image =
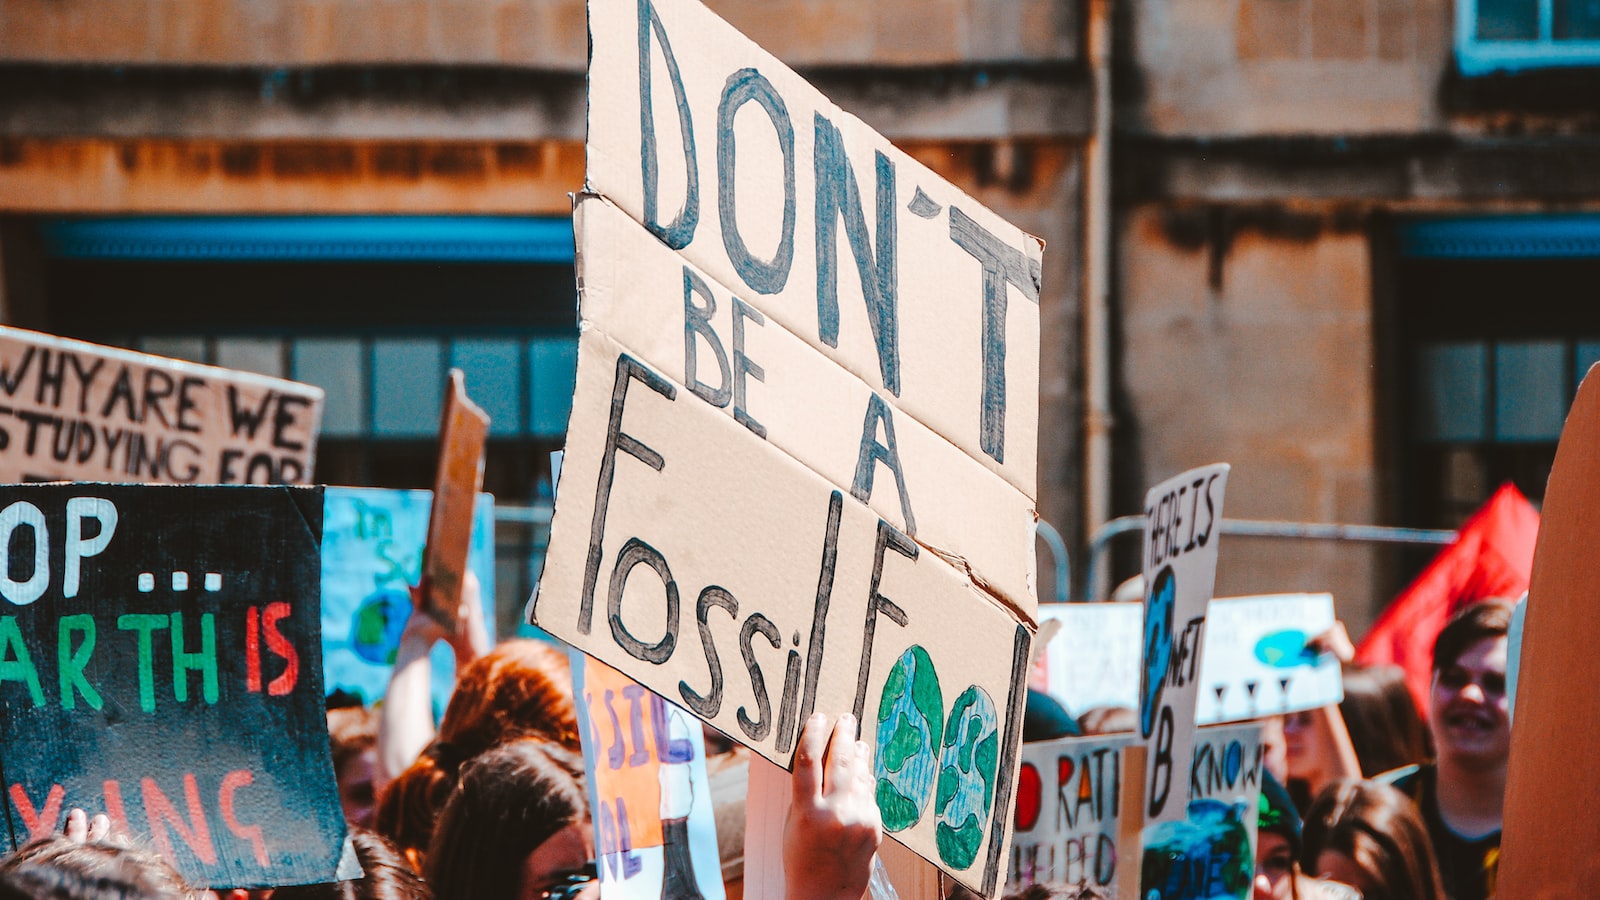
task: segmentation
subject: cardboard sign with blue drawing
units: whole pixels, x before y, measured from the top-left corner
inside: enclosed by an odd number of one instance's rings
[[[370,704],[384,695],[403,629],[413,609],[410,588],[420,577],[432,496],[430,491],[329,487],[325,495],[322,549],[322,629],[325,688],[330,692],[343,689]],[[494,512],[492,495],[479,494],[467,565],[479,579],[486,625],[493,641],[494,607]],[[433,649],[433,699],[436,717],[443,710],[454,684],[454,658],[443,641]]]
[[[1148,826],[1142,833],[1142,897],[1166,900],[1245,900],[1252,895],[1256,828],[1264,750],[1258,723],[1206,727],[1197,730],[1191,764],[1186,817]]]
[[[1145,773],[1140,896],[1150,900],[1170,900],[1232,896],[1235,871],[1218,869],[1222,862],[1235,862],[1231,809],[1189,805],[1182,775],[1196,748],[1196,710],[1201,681],[1207,608],[1213,592],[1228,465],[1218,464],[1194,469],[1159,483],[1146,494],[1141,563],[1146,588],[1139,715],[1140,735],[1148,749]],[[1252,861],[1243,861],[1246,874]]]
[[[689,900],[723,900],[722,876],[701,724],[697,718],[596,659],[572,649],[572,669],[603,900],[656,900],[667,897]]]
[[[1239,721],[1338,704],[1343,698],[1341,668],[1333,654],[1308,650],[1307,642],[1335,624],[1333,597],[1329,594],[1284,594],[1216,599],[1210,603],[1206,627],[1206,647],[1197,719],[1203,724]]]
[[[1141,561],[1145,585],[1145,609],[1141,655],[1143,663],[1139,709],[1140,735],[1149,745],[1145,786],[1146,818],[1152,823],[1183,819],[1181,763],[1192,755],[1207,610],[1214,587],[1223,499],[1229,467],[1223,463],[1186,471],[1150,489],[1145,498],[1145,525]]]

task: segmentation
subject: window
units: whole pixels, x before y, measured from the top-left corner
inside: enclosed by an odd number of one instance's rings
[[[1400,226],[1400,254],[1394,298],[1396,420],[1398,496],[1403,523],[1420,527],[1456,527],[1501,484],[1510,480],[1537,505],[1542,497],[1564,421],[1579,382],[1600,357],[1600,304],[1593,302],[1593,285],[1600,282],[1600,217],[1588,215],[1472,217],[1407,222]]]
[[[1465,75],[1476,76],[1499,71],[1513,72],[1535,68],[1600,65],[1600,0],[1456,0],[1456,48],[1458,64]]]
[[[570,220],[520,217],[125,217],[32,221],[40,253],[32,302],[20,303],[14,324],[56,334],[316,384],[327,393],[313,479],[319,483],[397,488],[431,488],[436,461],[440,407],[447,370],[463,369],[469,395],[492,415],[484,488],[496,496],[496,579],[499,634],[513,634],[543,558],[551,504],[549,453],[562,445],[575,377],[578,338]]]

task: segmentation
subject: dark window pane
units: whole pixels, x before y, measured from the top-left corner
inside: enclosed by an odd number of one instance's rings
[[[1481,41],[1520,40],[1534,40],[1538,38],[1538,0],[1477,0],[1476,38]]]
[[[208,363],[204,337],[188,336],[147,336],[141,340],[138,349],[144,352],[170,358],[201,363]]]
[[[297,339],[292,346],[292,378],[322,387],[326,394],[322,430],[324,437],[345,437],[360,436],[366,434],[368,405],[365,381],[364,348],[358,338]]]
[[[1588,341],[1579,341],[1576,345],[1575,356],[1574,385],[1581,383],[1591,367],[1600,362],[1600,342]]]
[[[285,376],[283,361],[283,342],[276,338],[230,338],[216,338],[214,360],[217,366],[280,378]]]
[[[1556,441],[1559,437],[1567,409],[1565,368],[1566,364],[1566,349],[1562,342],[1551,340],[1503,342],[1495,346],[1495,377],[1496,439],[1511,441]]]
[[[373,343],[373,433],[380,437],[435,437],[438,433],[445,373],[440,344],[433,340],[378,340]]]
[[[540,338],[532,339],[528,346],[532,387],[531,421],[528,429],[534,437],[552,437],[564,434],[575,388],[578,341],[571,338]]]
[[[1418,438],[1425,441],[1476,441],[1485,439],[1486,422],[1488,353],[1482,342],[1460,343],[1426,343],[1418,349],[1417,393],[1418,401],[1416,432]]]
[[[515,339],[459,338],[452,342],[451,365],[463,370],[468,396],[490,415],[490,429],[493,436],[520,435],[523,430],[523,411],[521,353],[521,342]]]
[[[1600,39],[1600,0],[1553,0],[1552,35],[1555,40],[1591,40]]]

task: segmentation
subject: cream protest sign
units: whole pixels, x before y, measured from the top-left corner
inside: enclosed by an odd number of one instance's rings
[[[1229,467],[1223,463],[1190,470],[1161,483],[1147,491],[1141,565],[1146,586],[1142,651],[1143,667],[1139,701],[1140,735],[1149,745],[1144,781],[1145,817],[1152,824],[1185,818],[1180,769],[1172,761],[1192,758],[1207,609],[1214,587],[1223,500]]]
[[[546,569],[529,612],[532,622],[615,666],[783,766],[810,712],[855,713],[876,752],[877,796],[888,832],[974,889],[993,895],[1004,876],[1030,642],[1036,613],[1032,555],[1036,426],[1039,242],[1004,222],[841,110],[702,6],[687,0],[597,0],[592,4],[588,191],[575,208],[581,304],[577,384]]]
[[[1132,741],[1133,735],[1075,737],[1025,744],[1022,754],[1016,805],[1016,829],[1007,876],[1007,892],[1019,892],[1033,884],[1094,884],[1103,891],[1114,892],[1119,856],[1117,842],[1122,773],[1122,748]]]
[[[324,395],[321,388],[255,374],[195,364],[0,326],[0,482],[47,481],[297,484],[311,479]]]
[[[1122,748],[1136,738],[1131,734],[1067,738],[1024,745],[1017,792],[1016,827],[1008,874],[1008,892],[1016,893],[1033,884],[1092,884],[1111,900],[1118,898],[1118,866],[1134,866],[1150,879],[1146,886],[1164,898],[1234,897],[1248,894],[1254,855],[1258,797],[1264,754],[1259,723],[1198,728],[1194,741],[1187,785],[1176,784],[1187,795],[1187,818],[1146,830],[1142,848],[1119,846],[1122,787]]]

